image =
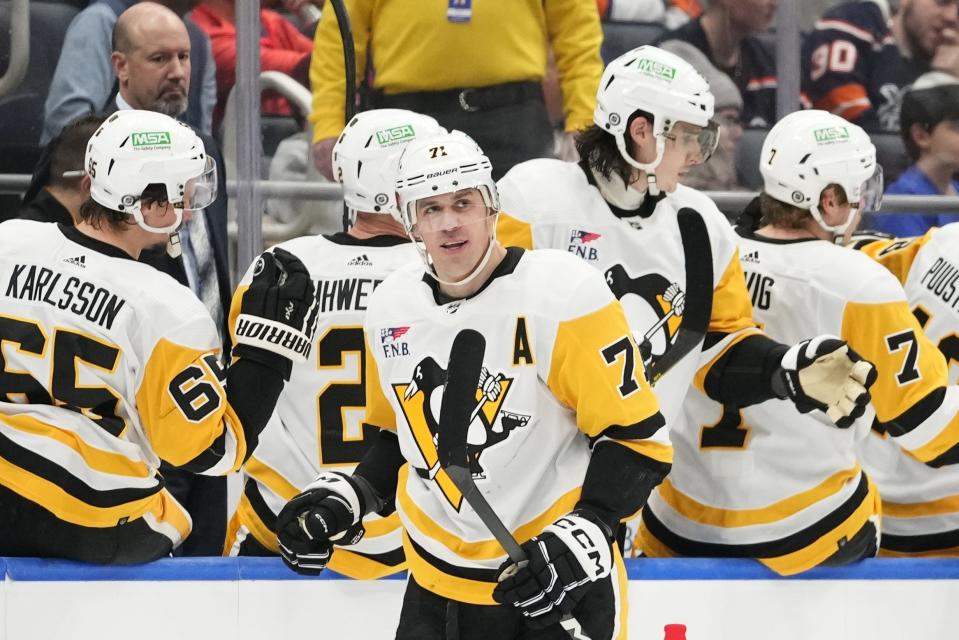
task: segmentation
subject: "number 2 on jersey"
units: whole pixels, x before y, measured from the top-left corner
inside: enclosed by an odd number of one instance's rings
[[[350,409],[362,411],[365,407],[365,387],[366,383],[365,358],[365,342],[362,327],[332,327],[320,338],[318,346],[319,369],[343,370],[345,376],[353,359],[357,373],[354,377],[347,377],[328,383],[317,396],[319,459],[320,465],[341,465],[358,463],[369,447],[376,429],[361,422],[358,431],[345,414]]]

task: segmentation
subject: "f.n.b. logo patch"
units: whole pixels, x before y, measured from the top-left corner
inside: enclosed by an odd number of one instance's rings
[[[381,343],[381,347],[384,357],[389,358],[409,355],[409,348],[407,343],[401,340],[411,328],[408,326],[382,328],[380,331]]]
[[[574,229],[570,231],[568,251],[588,261],[594,261],[598,259],[598,249],[594,246],[588,246],[592,243],[601,238],[601,234],[578,229]]]

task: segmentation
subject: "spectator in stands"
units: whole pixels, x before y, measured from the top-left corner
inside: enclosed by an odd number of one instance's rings
[[[113,61],[115,74],[119,80],[119,94],[106,110],[144,109],[163,112],[174,117],[185,110],[191,75],[190,41],[185,24],[176,13],[156,3],[142,2],[131,7],[120,15],[115,25]],[[197,212],[179,230],[182,257],[172,258],[164,251],[150,253],[144,261],[167,273],[192,290],[208,309],[227,348],[228,340],[226,324],[231,296],[227,254],[227,205],[224,188],[219,190],[216,200],[202,212]],[[164,475],[171,492],[190,513],[194,522],[194,532],[178,551],[184,555],[221,555],[226,529],[226,478],[198,476],[172,468],[163,468]],[[218,168],[218,184],[225,185],[222,159],[215,142],[207,135],[199,134],[207,153],[214,158]]]
[[[864,0],[842,4],[823,15],[803,45],[803,89],[815,108],[830,111],[871,131],[899,132],[899,109],[902,91],[927,70],[939,70],[959,77],[959,0],[902,0],[899,12],[890,19],[885,1]]]
[[[89,139],[105,120],[102,116],[89,115],[81,117],[67,125],[45,148],[17,216],[22,219],[60,223],[72,227],[79,219],[80,205],[89,197],[90,181],[84,170],[84,156]]]
[[[111,43],[113,29],[119,15],[139,0],[96,0],[77,15],[67,31],[57,67],[49,89],[45,106],[45,121],[40,143],[45,144],[69,122],[83,115],[102,111],[117,92],[116,80],[111,65]],[[212,116],[216,98],[216,84],[215,69],[209,41],[205,34],[187,18],[186,22],[193,56],[191,86],[187,109],[180,118],[202,134],[209,135],[212,130]],[[158,0],[156,1],[183,16],[200,0]]]
[[[209,35],[216,64],[217,100],[213,118],[214,131],[219,128],[227,100],[236,80],[236,45],[235,0],[203,0],[193,11],[190,18]],[[301,33],[296,27],[277,12],[266,9],[260,9],[261,32],[260,39],[260,66],[263,71],[278,71],[290,76],[305,86],[309,88],[309,67],[312,41]],[[260,107],[263,114],[276,115],[291,115],[291,108],[287,101],[275,93],[265,93]]]
[[[597,4],[600,12],[600,16],[603,21],[622,22],[663,22],[666,8],[664,0],[598,0]]]
[[[736,160],[736,147],[744,132],[741,122],[743,105],[743,99],[731,78],[711,64],[702,52],[690,43],[678,40],[669,40],[660,47],[675,54],[686,61],[705,78],[715,99],[714,118],[719,124],[721,135],[715,152],[706,162],[689,168],[683,179],[683,184],[698,190],[715,191],[741,190],[737,177]]]
[[[348,2],[356,52],[357,79],[363,77],[369,51],[375,51],[375,76],[368,106],[375,108],[403,108],[430,115],[447,128],[467,132],[491,158],[496,179],[515,164],[532,158],[553,156],[552,130],[543,100],[541,84],[546,70],[548,48],[554,52],[563,92],[566,134],[562,146],[563,157],[575,157],[574,132],[591,124],[597,86],[603,70],[600,49],[602,37],[596,0],[544,0],[540,2],[498,3],[490,2],[450,3],[445,11],[433,2],[413,17],[409,12],[410,3],[397,0],[353,0]],[[313,93],[314,161],[320,173],[331,179],[331,149],[344,125],[344,74],[342,48],[334,11],[324,11],[317,30],[310,72]]]
[[[935,195],[959,195],[959,182],[955,178],[959,170],[959,79],[941,72],[930,72],[920,77],[903,96],[900,117],[901,132],[905,146],[913,164],[886,190],[887,194]],[[871,226],[899,237],[924,235],[930,227],[943,225],[959,220],[956,215],[914,213],[875,216]]]
[[[755,35],[769,31],[775,17],[778,0],[708,0],[703,15],[660,37],[659,43],[677,40],[689,42],[701,51],[714,66],[732,79],[740,93],[744,104],[741,116],[743,123],[751,127],[769,127],[776,122],[776,63],[772,54]]]
[[[662,23],[669,29],[674,29],[702,14],[702,6],[699,0],[597,0],[601,18],[605,22],[609,21],[614,22]],[[647,43],[637,42],[632,42],[630,48]]]

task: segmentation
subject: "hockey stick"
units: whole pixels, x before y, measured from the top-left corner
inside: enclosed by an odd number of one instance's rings
[[[336,17],[343,48],[345,76],[345,97],[344,126],[350,122],[356,112],[356,60],[354,43],[350,19],[343,0],[330,0]],[[349,230],[349,212],[348,208],[344,202],[343,225],[345,231]]]
[[[678,225],[682,241],[686,275],[686,301],[683,316],[675,342],[661,357],[653,361],[646,369],[647,378],[652,386],[675,365],[698,346],[705,339],[712,310],[713,292],[713,277],[712,256],[708,232],[700,214],[691,208],[682,208],[678,213]]]
[[[438,456],[440,465],[484,524],[504,549],[517,568],[527,565],[528,559],[520,545],[493,510],[473,481],[467,458],[467,432],[476,403],[475,395],[481,373],[485,351],[485,339],[477,330],[465,329],[457,334],[452,345],[447,371],[447,381],[439,416]],[[566,614],[560,623],[573,640],[590,640],[572,614]]]
[[[469,426],[478,415],[488,400],[488,396],[484,393],[477,404],[473,409],[466,424]],[[428,475],[429,479],[433,479],[441,467],[441,463],[438,459],[428,471]],[[485,380],[482,375],[482,368],[479,379],[480,385],[482,385]],[[502,381],[502,376],[498,373],[495,380]],[[502,431],[502,427],[498,432],[494,425],[493,429],[494,433],[498,433]]]

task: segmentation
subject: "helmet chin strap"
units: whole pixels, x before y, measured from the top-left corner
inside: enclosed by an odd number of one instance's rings
[[[814,205],[810,207],[810,213],[818,225],[824,230],[832,234],[832,240],[835,242],[844,235],[858,213],[859,205],[851,205],[846,218],[841,224],[835,225],[830,225],[826,224],[819,209],[818,205]]]
[[[169,256],[174,259],[180,257],[182,254],[182,249],[178,231],[175,231],[169,235],[166,247],[166,251]]]
[[[129,215],[132,215],[137,225],[143,229],[151,233],[162,234],[169,234],[166,249],[167,254],[172,258],[179,258],[182,254],[182,250],[178,230],[181,226],[183,221],[183,209],[174,206],[175,217],[175,221],[169,225],[162,227],[154,227],[146,223],[140,207],[139,201],[130,207]]]
[[[658,196],[660,192],[655,173],[655,169],[659,166],[663,159],[665,151],[665,138],[661,135],[655,135],[656,147],[656,156],[652,163],[642,163],[634,159],[628,152],[625,145],[625,136],[616,136],[616,143],[621,155],[626,162],[635,168],[645,172],[647,179],[647,190],[650,195],[654,197]]]

